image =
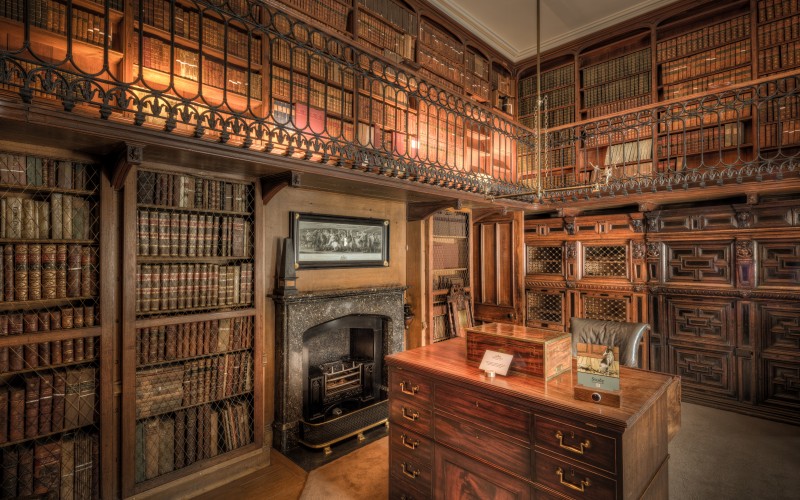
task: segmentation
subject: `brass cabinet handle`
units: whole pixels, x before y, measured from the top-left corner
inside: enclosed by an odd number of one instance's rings
[[[413,450],[417,448],[420,444],[418,440],[416,440],[410,441],[405,434],[401,434],[401,441],[404,446],[408,448]]]
[[[410,467],[404,461],[401,465],[401,469],[403,474],[408,477],[412,479],[415,479],[420,473],[420,471],[411,469],[410,471]]]
[[[588,438],[579,444],[579,448],[563,444],[563,434],[560,430],[556,432],[555,436],[558,440],[560,448],[564,449],[577,454],[583,455],[585,450],[591,448],[591,444]]]
[[[419,386],[417,385],[412,385],[408,382],[408,386],[410,386],[410,390],[406,388],[407,383],[405,382],[400,382],[400,389],[402,393],[410,395],[416,395],[419,391]]]
[[[588,477],[580,481],[579,485],[576,485],[567,481],[563,480],[564,473],[563,468],[559,467],[556,469],[556,473],[559,477],[560,484],[566,486],[571,489],[581,492],[584,492],[586,487],[592,486],[590,480]]]
[[[402,416],[406,419],[412,421],[416,421],[419,417],[419,412],[412,410],[409,415],[409,413],[405,407],[402,407],[401,410]]]

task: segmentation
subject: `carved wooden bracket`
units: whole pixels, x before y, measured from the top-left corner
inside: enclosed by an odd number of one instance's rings
[[[508,214],[508,207],[497,207],[499,208],[477,209],[472,210],[472,222],[477,223],[482,221],[490,217],[495,216],[504,216]]]
[[[450,208],[457,210],[462,209],[462,201],[457,199],[458,200],[449,200],[437,202],[427,202],[409,203],[407,207],[407,221],[411,222],[423,220],[438,211]]]
[[[651,212],[659,209],[660,205],[656,203],[652,202],[644,201],[646,202],[640,202],[638,206],[639,213],[640,212]]]
[[[116,159],[110,164],[111,172],[109,175],[113,189],[118,191],[123,188],[128,174],[133,166],[137,166],[141,164],[143,160],[143,152],[144,146],[140,144],[125,142],[118,153]]]
[[[557,213],[559,217],[571,217],[573,218],[578,216],[582,213],[582,209],[578,208],[570,207],[562,207],[557,209]]]
[[[260,179],[262,195],[262,204],[267,205],[272,198],[285,187],[299,187],[301,184],[300,174],[297,172],[288,171],[282,173],[270,176],[265,176]]]

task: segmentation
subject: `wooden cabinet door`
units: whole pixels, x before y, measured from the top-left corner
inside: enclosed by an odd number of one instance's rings
[[[440,500],[447,499],[483,499],[506,500],[529,500],[531,486],[522,480],[502,472],[489,466],[469,458],[444,446],[436,445],[435,450],[435,466],[433,486],[434,490],[434,499]]]
[[[474,317],[476,321],[489,322],[503,322],[521,324],[524,320],[523,306],[524,278],[523,240],[522,236],[523,224],[523,216],[521,212],[502,215],[498,214],[482,217],[477,211],[473,218],[473,278]]]

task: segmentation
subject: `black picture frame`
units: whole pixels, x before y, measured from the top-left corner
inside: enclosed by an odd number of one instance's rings
[[[387,267],[389,263],[389,221],[384,219],[352,217],[291,212],[291,236],[294,242],[295,269],[345,268],[364,267]]]

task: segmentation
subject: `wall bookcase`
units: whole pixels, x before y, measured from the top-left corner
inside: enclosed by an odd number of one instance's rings
[[[264,440],[263,375],[259,364],[262,348],[259,334],[263,319],[263,285],[255,256],[260,249],[260,231],[256,224],[260,198],[259,187],[245,179],[200,175],[176,169],[167,171],[142,167],[130,173],[125,185],[125,234],[132,236],[123,243],[129,270],[125,277],[124,324],[122,427],[122,489],[125,496],[150,490],[262,448]]]
[[[101,241],[101,186],[104,180],[97,165],[91,162],[15,152],[0,152],[0,244],[3,248],[2,289],[0,304],[0,497],[9,498],[36,495],[81,499],[95,498],[102,493],[100,478],[108,469],[111,457],[105,455],[111,421],[100,397],[109,397],[108,322],[101,315],[101,288],[100,251]]]

